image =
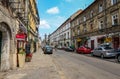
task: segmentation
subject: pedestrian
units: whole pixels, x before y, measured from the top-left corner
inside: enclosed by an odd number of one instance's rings
[[[30,44],[27,40],[25,47],[26,56],[28,54],[30,54],[30,50],[31,48]]]
[[[26,56],[25,62],[26,60],[26,62],[30,62],[32,58],[32,54],[30,50],[31,48],[30,42],[26,42],[25,48]]]
[[[55,51],[57,51],[57,45],[55,45],[54,49],[55,47]]]

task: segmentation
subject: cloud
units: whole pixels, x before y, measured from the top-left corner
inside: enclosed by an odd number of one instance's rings
[[[38,28],[47,29],[51,28],[49,24],[46,20],[41,20],[40,23],[40,27]]]
[[[58,14],[59,12],[59,8],[58,7],[54,7],[49,9],[48,8],[47,13],[52,14]]]

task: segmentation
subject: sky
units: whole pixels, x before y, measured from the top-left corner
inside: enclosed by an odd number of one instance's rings
[[[65,23],[63,22],[69,18],[69,17],[80,9],[84,10],[85,8],[91,4],[94,0],[37,0],[37,6],[40,18],[39,33],[40,37],[43,39],[44,39],[44,35],[47,34],[47,35],[52,33],[63,23]]]

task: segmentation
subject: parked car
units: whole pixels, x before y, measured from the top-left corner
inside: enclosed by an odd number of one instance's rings
[[[118,52],[115,57],[118,63],[119,61],[120,63],[120,49],[118,49],[117,52]]]
[[[108,46],[103,46],[105,47],[99,47],[94,49],[91,54],[93,56],[100,56],[101,58],[108,57],[115,57],[118,52],[117,52],[112,48]]]
[[[120,53],[116,54],[117,63],[118,62],[120,62]]]
[[[63,50],[70,52],[73,52],[75,50],[69,47],[67,47]]]
[[[53,52],[53,48],[49,46],[45,46],[44,49],[44,54],[52,54]]]
[[[90,54],[92,50],[91,48],[83,46],[82,46],[76,49],[77,54],[78,53],[89,54]]]

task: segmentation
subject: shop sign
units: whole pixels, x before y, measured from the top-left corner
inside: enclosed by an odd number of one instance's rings
[[[82,39],[77,39],[78,42],[82,41],[80,40]]]
[[[113,39],[109,37],[104,40],[107,42],[111,42],[112,40]]]
[[[18,33],[20,34],[16,34],[16,39],[19,40],[25,40],[26,36],[26,34],[24,33]]]

